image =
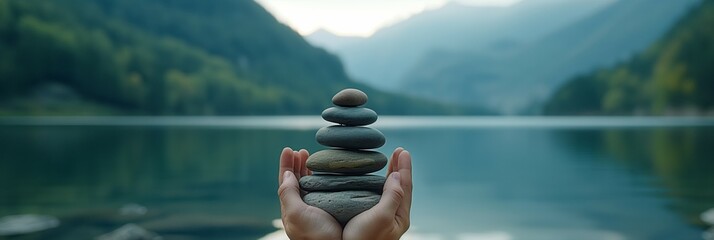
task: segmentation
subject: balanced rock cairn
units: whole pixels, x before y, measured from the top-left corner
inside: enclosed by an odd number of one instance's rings
[[[336,94],[332,100],[335,107],[330,107],[322,112],[322,119],[338,124],[319,129],[316,134],[316,139],[319,144],[333,148],[313,153],[307,160],[306,167],[316,174],[300,178],[299,182],[301,189],[308,192],[302,199],[308,204],[322,209],[329,213],[343,226],[352,218],[376,205],[380,199],[386,177],[375,175],[367,175],[382,169],[387,163],[387,157],[380,152],[368,150],[378,148],[384,145],[385,141],[384,135],[376,129],[364,126],[376,122],[378,115],[372,110],[361,106],[367,102],[368,96],[363,92],[356,89],[344,89]]]

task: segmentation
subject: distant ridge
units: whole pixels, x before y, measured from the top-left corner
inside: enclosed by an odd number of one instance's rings
[[[664,115],[714,115],[714,68],[714,32],[710,26],[714,26],[714,1],[706,0],[701,3],[681,20],[659,41],[646,50],[617,65],[579,76],[569,81],[559,88],[544,106],[545,114],[560,115],[627,115],[631,114]]]
[[[536,114],[543,103],[558,86],[572,76],[621,61],[651,44],[664,34],[697,0],[669,1],[637,0],[620,0],[588,17],[545,36],[536,42],[518,44],[512,49],[503,50],[503,54],[497,55],[480,52],[450,51],[433,51],[419,61],[402,80],[399,86],[411,93],[429,96],[435,99],[465,102],[486,107],[505,114]]]
[[[344,59],[347,72],[357,80],[382,89],[396,90],[401,80],[422,60],[429,57],[425,54],[435,50],[444,50],[466,52],[484,52],[489,54],[500,53],[492,50],[492,46],[501,46],[505,43],[516,46],[531,42],[571,22],[586,16],[614,0],[575,1],[553,0],[529,0],[520,2],[510,7],[488,6],[472,6],[452,2],[439,8],[425,11],[402,21],[381,29],[370,37],[341,49],[332,50]]]
[[[313,45],[318,47],[322,47],[334,53],[338,53],[338,51],[358,42],[366,38],[363,37],[353,36],[340,36],[333,33],[327,30],[323,29],[319,29],[308,35],[304,38]]]
[[[164,115],[246,115],[318,114],[330,103],[324,101],[342,88],[357,87],[370,94],[370,107],[384,114],[449,114],[478,112],[464,108],[382,92],[353,81],[347,76],[339,59],[323,49],[312,46],[298,34],[279,22],[256,2],[247,0],[222,0],[204,1],[182,0],[59,0],[55,1],[33,0],[0,0],[0,105],[0,115],[84,115],[107,114]]]

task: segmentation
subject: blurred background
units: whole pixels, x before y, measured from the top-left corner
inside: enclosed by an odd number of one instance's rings
[[[374,0],[352,1],[320,0],[0,0],[0,239],[285,239],[275,221],[280,215],[276,191],[279,150],[286,146],[315,152],[325,148],[314,141],[315,130],[328,124],[318,116],[340,88],[359,88],[369,95],[367,106],[381,115],[374,127],[386,134],[387,144],[378,150],[387,154],[400,145],[413,153],[415,190],[411,229],[403,239],[515,240],[526,239],[714,239],[714,31],[714,0]]]

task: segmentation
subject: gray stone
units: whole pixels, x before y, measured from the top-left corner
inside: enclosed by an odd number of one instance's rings
[[[327,192],[331,192],[353,190],[361,190],[370,191],[378,193],[382,192],[386,178],[382,176],[373,175],[346,176],[325,174],[317,174],[313,175],[301,177],[299,181],[301,189],[310,192],[316,191]]]
[[[706,223],[710,225],[714,226],[714,208],[712,208],[706,211],[701,214],[701,220]]]
[[[368,149],[379,148],[385,144],[385,136],[380,131],[373,128],[365,127],[356,127],[335,125],[321,128],[316,132],[316,138],[317,142],[325,146],[336,147],[350,149]]]
[[[123,206],[119,209],[119,214],[123,216],[142,216],[146,214],[148,210],[146,207],[135,203],[131,203]]]
[[[338,106],[349,107],[354,107],[363,105],[367,102],[368,98],[366,94],[360,90],[351,88],[350,88],[339,91],[332,99],[333,104]]]
[[[17,235],[22,234],[26,234],[45,230],[53,228],[59,226],[60,222],[57,218],[50,216],[30,214],[26,214],[24,215],[15,215],[5,216],[0,219],[0,236]]]
[[[368,125],[373,123],[377,121],[378,116],[376,112],[368,108],[358,107],[330,107],[332,108],[325,109],[322,113],[322,118],[328,121],[349,126],[359,126]]]
[[[333,216],[338,222],[344,226],[351,219],[355,216],[375,206],[379,202],[381,195],[368,191],[343,191],[341,192],[312,192],[305,195],[303,199],[307,204],[324,210]]]
[[[159,240],[164,239],[155,233],[149,231],[137,225],[129,223],[124,225],[121,227],[109,233],[100,236],[95,239],[98,240]]]
[[[309,156],[306,163],[306,167],[312,171],[321,172],[339,173],[344,174],[364,174],[377,171],[383,168],[387,163],[387,157],[382,153],[375,151],[336,149],[328,149],[326,150],[319,151]]]

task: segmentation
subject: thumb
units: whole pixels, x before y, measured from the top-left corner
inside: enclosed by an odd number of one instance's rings
[[[305,204],[302,200],[300,196],[300,191],[298,182],[294,174],[290,171],[285,171],[283,175],[283,180],[282,184],[278,187],[278,193],[281,204],[285,209],[289,209],[293,208],[298,207]]]
[[[379,202],[375,207],[381,212],[388,213],[392,215],[396,215],[396,212],[400,205],[401,205],[404,198],[404,191],[402,188],[400,183],[401,181],[399,172],[392,172],[388,177],[385,183],[382,196]]]

